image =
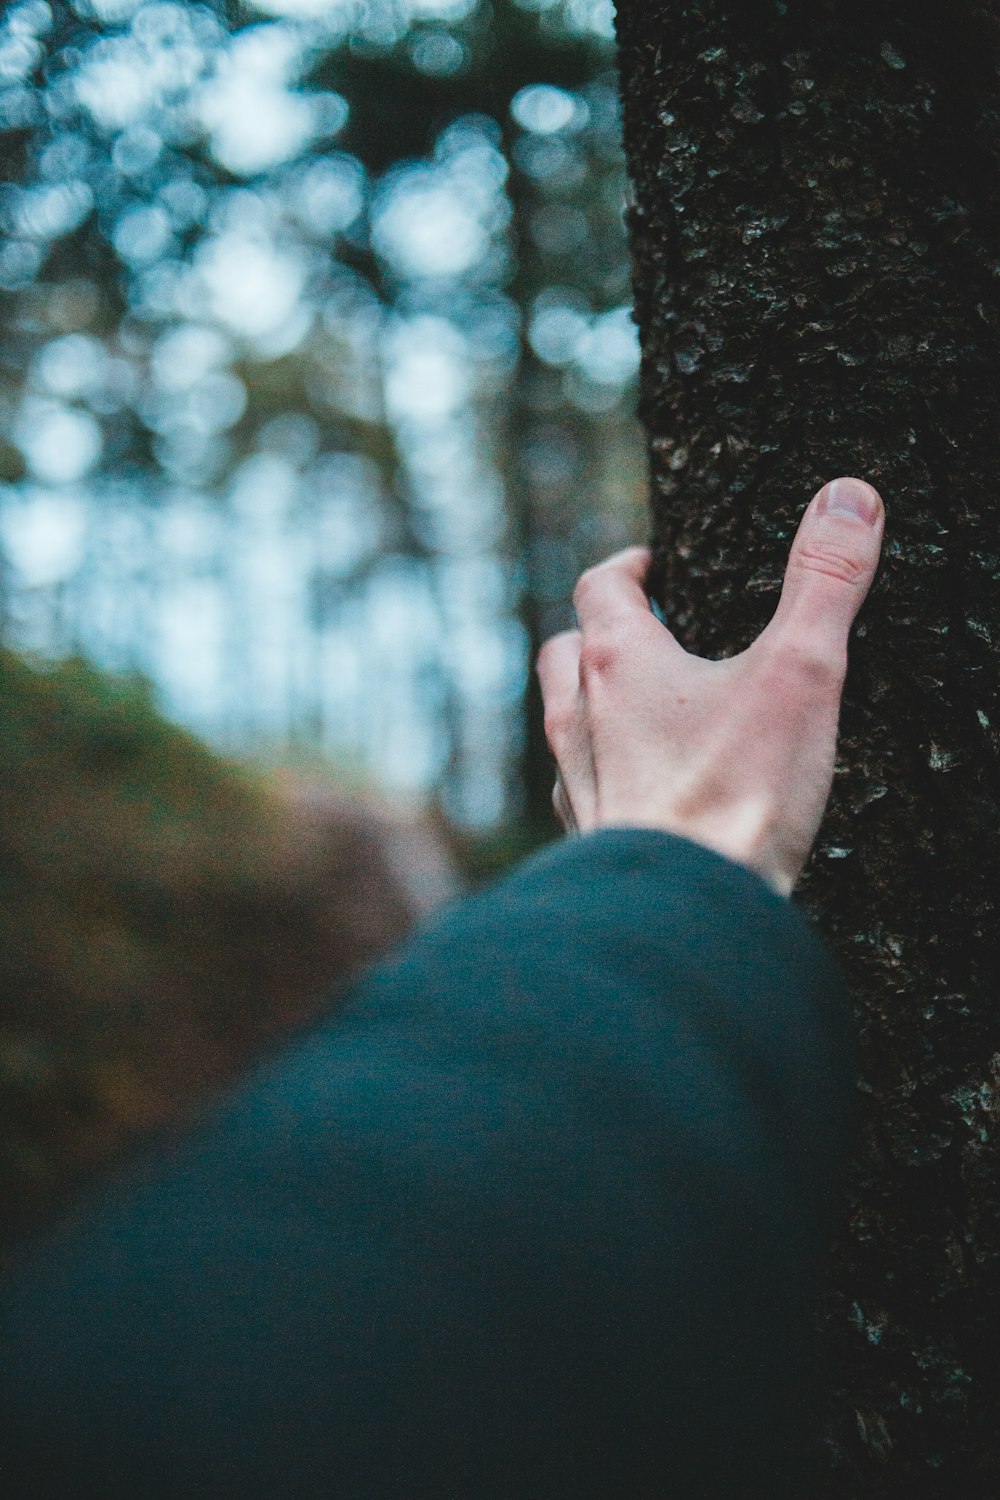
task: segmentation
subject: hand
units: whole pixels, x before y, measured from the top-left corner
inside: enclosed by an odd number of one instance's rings
[[[583,832],[610,825],[659,828],[692,839],[756,871],[780,893],[789,896],[812,848],[830,792],[849,632],[877,569],[884,521],[882,501],[873,487],[856,478],[839,478],[824,486],[808,506],[795,536],[775,616],[747,651],[723,661],[708,661],[686,652],[652,613],[643,585],[651,557],[646,548],[632,547],[583,574],[573,596],[580,629],[557,635],[543,646],[538,662],[548,741],[559,767],[553,802],[565,827]]]

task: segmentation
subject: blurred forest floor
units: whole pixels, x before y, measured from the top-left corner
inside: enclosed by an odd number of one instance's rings
[[[394,808],[375,795],[300,772],[260,773],[227,762],[157,714],[144,684],[112,680],[77,660],[44,671],[0,650],[0,1153],[0,1250],[60,1209],[81,1182],[118,1161],[154,1129],[182,1119],[283,1037],[327,1010],[337,987],[400,940],[420,916],[464,887],[497,873],[532,842],[522,828],[478,841],[457,836],[441,821]]]

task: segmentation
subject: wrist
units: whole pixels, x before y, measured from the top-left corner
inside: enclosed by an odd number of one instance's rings
[[[760,797],[746,800],[726,810],[696,816],[680,814],[677,810],[651,806],[632,806],[626,810],[606,811],[595,819],[594,827],[628,827],[654,829],[688,839],[757,874],[773,890],[786,899],[790,897],[804,862],[786,847],[781,820],[771,798]]]

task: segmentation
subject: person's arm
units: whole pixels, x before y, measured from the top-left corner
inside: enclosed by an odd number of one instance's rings
[[[844,1146],[849,1073],[846,1010],[832,967],[799,915],[751,873],[694,843],[651,830],[606,830],[540,855],[495,890],[440,919],[321,1028],[256,1076],[182,1147],[121,1185],[13,1281],[0,1348],[4,1494],[156,1500],[343,1496],[345,1500],[521,1500],[688,1496],[781,1495],[785,1459],[804,1423],[810,1305]]]
[[[589,816],[581,786],[595,788],[591,831],[535,858],[493,891],[437,919],[325,1024],[257,1074],[178,1148],[119,1185],[11,1278],[0,1341],[0,1479],[12,1496],[163,1497],[521,1500],[806,1494],[786,1464],[805,1427],[811,1366],[808,1326],[845,1148],[851,1065],[845,1002],[830,962],[798,913],[747,865],[760,843],[718,853],[692,830],[657,826],[623,802],[616,752],[652,724],[659,692],[630,724],[627,679],[606,670],[596,675],[615,690],[586,704],[587,763],[559,759],[579,823]],[[629,606],[618,618],[651,672],[657,664]],[[604,704],[622,718],[619,737],[600,735]],[[724,794],[718,758],[699,756]]]

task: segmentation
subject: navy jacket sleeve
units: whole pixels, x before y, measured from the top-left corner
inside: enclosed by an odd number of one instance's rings
[[[446,912],[359,986],[329,1018],[257,1071],[181,1141],[160,1149],[31,1255],[7,1285],[0,1345],[0,1487],[5,1495],[130,1500],[389,1500],[611,1500],[807,1493],[787,1468],[804,1424],[812,1371],[809,1333],[847,1136],[851,1049],[839,976],[801,916],[749,872],[690,842],[653,831],[605,830],[545,850],[494,890]]]

